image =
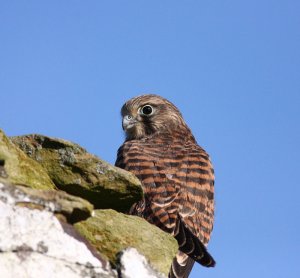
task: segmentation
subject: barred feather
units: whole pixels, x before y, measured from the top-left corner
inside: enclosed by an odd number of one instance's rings
[[[156,111],[158,115],[146,118],[140,117],[141,124],[128,134],[127,139],[118,151],[116,165],[135,174],[142,182],[144,193],[144,199],[133,206],[130,213],[143,217],[151,223],[170,233],[177,239],[179,246],[179,252],[172,265],[170,272],[170,277],[187,277],[195,261],[205,266],[210,267],[215,265],[215,261],[207,251],[205,246],[208,243],[213,226],[214,214],[214,171],[208,155],[196,142],[190,130],[185,124],[179,111],[174,105],[162,98],[154,95],[146,95],[134,99],[126,103],[122,113],[130,113],[138,119],[140,118],[133,112],[145,104],[157,105]],[[150,135],[145,129],[148,125],[152,125]],[[169,125],[164,124],[169,122]]]

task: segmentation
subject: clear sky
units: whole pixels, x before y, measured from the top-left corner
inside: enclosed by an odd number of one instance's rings
[[[79,144],[108,162],[114,163],[117,149],[123,140],[119,110],[126,100],[142,93],[155,93],[166,97],[179,107],[198,141],[211,155],[216,174],[216,214],[215,225],[209,249],[217,261],[216,269],[205,269],[197,264],[190,277],[227,278],[253,277],[276,278],[300,278],[300,143],[300,1],[294,0],[211,1],[203,0],[178,1],[174,0],[146,1],[142,0],[38,1],[1,1],[0,5],[0,127],[9,135],[36,133],[67,139]]]

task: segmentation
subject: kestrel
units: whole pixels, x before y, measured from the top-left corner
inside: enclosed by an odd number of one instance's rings
[[[116,165],[135,174],[141,181],[144,193],[144,199],[133,205],[130,211],[131,214],[141,216],[151,223],[174,236],[178,241],[179,249],[170,269],[169,277],[188,277],[195,261],[206,267],[213,267],[216,263],[206,249],[213,226],[214,214],[214,171],[208,154],[199,146],[177,107],[167,100],[157,95],[149,94],[132,98],[124,104],[121,110],[123,128],[126,134],[126,140],[118,151]]]

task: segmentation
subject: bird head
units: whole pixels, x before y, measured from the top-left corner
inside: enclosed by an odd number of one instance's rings
[[[122,120],[122,127],[126,134],[127,139],[139,139],[156,133],[160,133],[164,132],[171,131],[180,127],[187,128],[181,114],[175,105],[169,101],[157,95],[148,94],[135,97],[127,101],[123,106],[121,110]]]

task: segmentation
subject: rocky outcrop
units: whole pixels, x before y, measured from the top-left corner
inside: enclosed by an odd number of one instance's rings
[[[123,212],[128,210],[133,203],[141,199],[142,193],[140,182],[135,176],[128,172],[115,167],[89,153],[84,149],[78,145],[61,139],[52,138],[40,135],[29,135],[25,136],[12,137],[11,140],[16,144],[31,158],[36,161],[45,169],[52,180],[58,188],[71,194],[79,196],[89,201],[97,208],[105,209],[110,208]]]
[[[102,258],[86,244],[84,239],[78,234],[70,224],[59,220],[54,215],[58,213],[68,218],[78,210],[84,212],[80,215],[88,215],[89,207],[86,207],[85,201],[81,202],[78,197],[76,202],[72,201],[72,197],[63,199],[64,194],[58,197],[61,202],[56,202],[54,198],[43,198],[43,194],[31,194],[35,190],[28,192],[24,191],[22,187],[18,187],[11,185],[0,183],[0,209],[1,213],[0,222],[0,277],[92,277],[117,277],[116,271],[112,270],[108,261]],[[66,210],[67,203],[69,203],[69,209]],[[70,204],[68,199],[71,199]]]
[[[84,220],[91,216],[93,212],[93,206],[87,201],[81,198],[70,195],[62,191],[46,190],[38,190],[30,188],[23,186],[15,186],[4,183],[1,187],[0,197],[4,200],[9,200],[9,204],[15,205],[19,207],[24,207],[41,210],[51,211],[58,217],[70,223],[75,223],[79,221]]]
[[[86,220],[75,224],[75,228],[92,243],[93,246],[111,262],[116,266],[118,259],[118,254],[129,246],[135,248],[149,260],[154,268],[158,270],[159,272],[167,274],[169,270],[170,264],[178,249],[177,244],[174,238],[163,232],[155,226],[150,224],[143,219],[135,216],[126,215],[112,210],[95,210],[94,215]]]
[[[118,259],[119,274],[120,272],[121,277],[126,278],[163,278],[166,276],[153,270],[149,265],[145,257],[140,255],[136,249],[132,248],[128,248],[119,253]]]
[[[1,130],[0,138],[0,277],[106,277],[117,278],[163,277],[167,274],[173,257],[178,247],[174,238],[140,218],[115,211],[127,211],[130,206],[142,197],[142,191],[139,181],[131,174],[115,167],[86,152],[83,148],[68,141],[36,135],[7,138]]]
[[[41,165],[35,161],[31,159],[7,138],[0,128],[0,181],[8,181],[15,184],[20,184],[26,185],[32,188],[47,189],[54,189],[55,185],[50,178],[47,173]]]

